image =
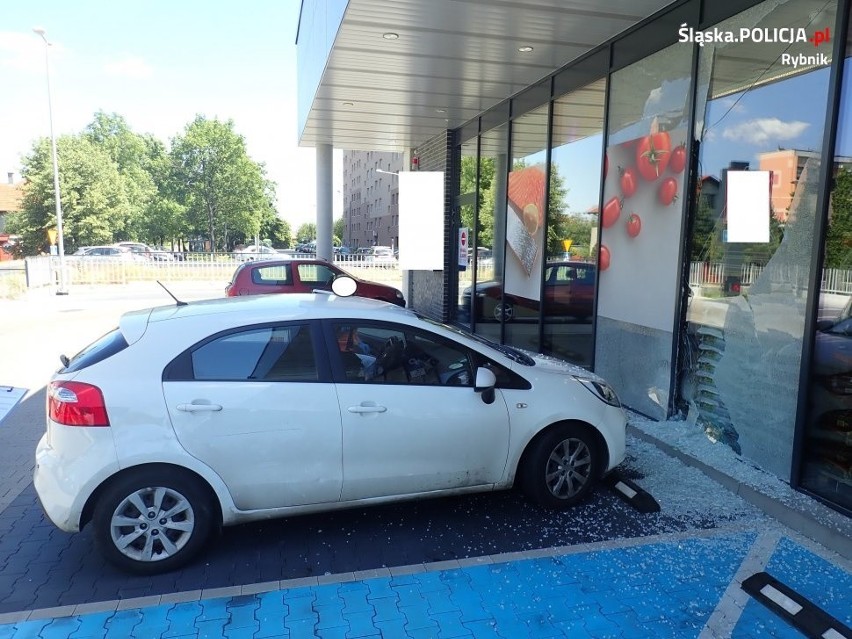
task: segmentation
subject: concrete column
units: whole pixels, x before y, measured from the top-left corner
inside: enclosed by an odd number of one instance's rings
[[[316,149],[316,196],[317,258],[333,261],[333,147],[329,144],[317,144]]]
[[[401,285],[401,289],[405,298],[407,307],[413,307],[412,276],[411,271],[407,270],[402,270],[401,274],[402,278]],[[400,171],[409,171],[411,166],[412,149],[409,147],[404,149],[403,154],[403,165]],[[400,252],[406,250],[399,246]]]

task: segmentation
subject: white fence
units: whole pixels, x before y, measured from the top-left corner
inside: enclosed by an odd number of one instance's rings
[[[179,259],[161,261],[142,258],[136,259],[116,259],[105,257],[65,256],[66,283],[70,285],[123,284],[134,281],[216,281],[229,282],[241,262],[230,254],[216,253],[189,253]],[[401,273],[395,260],[375,260],[370,256],[345,256],[333,261],[336,265],[361,279],[383,282],[395,282],[401,280]],[[58,283],[60,267],[58,257],[54,256],[27,257],[25,263],[27,288],[50,286]],[[281,258],[315,258],[315,255],[281,254]]]
[[[767,267],[750,264],[732,268],[723,263],[713,262],[691,262],[690,266],[689,281],[690,286],[723,286],[726,276],[739,276],[742,286],[750,286]],[[840,269],[823,269],[822,293],[852,294],[852,270]],[[779,282],[788,282],[807,287],[807,282],[803,278],[807,270],[797,265],[773,266],[772,279]]]

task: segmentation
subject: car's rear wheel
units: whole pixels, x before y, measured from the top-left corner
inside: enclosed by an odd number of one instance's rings
[[[531,448],[525,456],[519,471],[523,490],[534,501],[545,506],[558,509],[566,509],[583,500],[589,493],[601,475],[602,456],[597,439],[590,427],[582,424],[564,424],[552,427],[531,444]]]
[[[213,506],[209,494],[197,479],[187,473],[172,468],[146,468],[118,479],[108,486],[99,497],[93,513],[94,535],[99,548],[108,561],[119,568],[139,574],[153,574],[170,571],[190,561],[208,540],[213,529]]]
[[[493,316],[496,321],[503,321],[508,322],[512,321],[515,315],[513,304],[507,300],[495,304],[493,312]]]

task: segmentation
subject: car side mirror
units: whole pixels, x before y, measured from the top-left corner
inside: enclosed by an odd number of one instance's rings
[[[495,399],[495,393],[496,377],[493,371],[485,367],[478,367],[476,373],[474,391],[482,394],[482,399],[484,403],[489,404],[493,403]]]

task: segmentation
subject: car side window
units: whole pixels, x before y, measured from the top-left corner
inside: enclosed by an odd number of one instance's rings
[[[277,381],[310,382],[319,379],[310,327],[306,325],[289,325],[287,326],[259,328],[227,334],[202,345],[191,352],[192,378],[196,380],[241,381]]]
[[[331,280],[335,277],[337,273],[325,265],[321,264],[299,264],[297,267],[300,281],[309,284],[329,284]]]
[[[291,266],[289,264],[285,265],[258,267],[251,270],[251,278],[253,283],[258,285],[275,286],[283,286],[292,284]]]
[[[366,383],[447,386],[472,386],[473,382],[470,353],[466,348],[440,336],[405,326],[373,323],[339,322],[333,324],[333,330],[338,343],[337,355],[347,381]]]

